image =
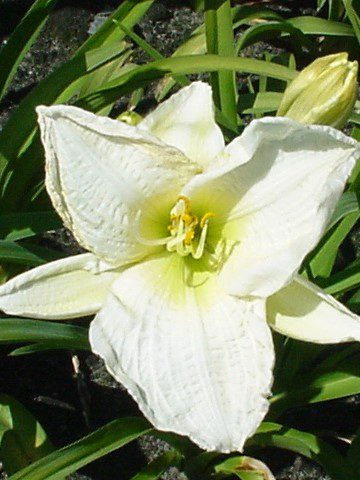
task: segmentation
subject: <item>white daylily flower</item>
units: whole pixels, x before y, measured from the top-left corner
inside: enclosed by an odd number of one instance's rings
[[[358,318],[329,296],[296,275],[305,256],[316,244],[322,235],[360,151],[356,141],[329,127],[304,126],[286,118],[266,118],[252,122],[241,136],[225,147],[220,128],[215,124],[210,86],[198,81],[182,90],[160,106],[136,127],[67,106],[38,107],[42,138],[46,153],[46,185],[54,206],[81,245],[91,252],[41,266],[15,278],[0,288],[0,309],[11,314],[53,319],[71,318],[78,315],[97,313],[90,329],[92,349],[102,357],[113,376],[126,386],[146,416],[157,428],[187,435],[203,448],[227,452],[242,449],[246,439],[253,434],[267,412],[272,379],[274,352],[268,321],[273,328],[287,335],[318,343],[360,340],[360,323]]]

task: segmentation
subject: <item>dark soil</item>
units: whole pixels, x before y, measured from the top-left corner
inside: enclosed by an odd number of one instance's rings
[[[83,353],[78,356],[80,371],[75,373],[73,365],[73,352],[49,352],[23,357],[7,357],[10,348],[2,347],[0,352],[1,362],[2,393],[10,394],[20,401],[34,414],[44,427],[55,446],[60,447],[78,439],[115,418],[140,414],[136,405],[119,384],[106,372],[101,361],[93,355]],[[0,108],[0,129],[18,103],[31,88],[70,57],[91,32],[95,30],[119,2],[95,0],[60,1],[38,40],[22,63],[6,98]],[[140,23],[136,31],[162,53],[168,56],[202,21],[202,14],[193,12],[186,2],[179,1],[158,1]],[[100,480],[127,479],[139,471],[147,462],[169,447],[166,443],[147,435],[142,439],[91,464],[69,478],[80,480]],[[314,406],[290,412],[284,420],[289,425],[309,431],[323,431],[331,438],[333,431],[342,432],[345,436],[359,422],[360,406],[356,397],[349,400],[330,402],[320,407]],[[269,465],[278,480],[331,480],[318,465],[300,456],[284,451],[270,449],[259,453],[259,457]],[[0,0],[0,47],[32,2],[28,0]],[[70,254],[81,251],[69,233],[63,230],[46,235],[43,241]],[[316,2],[282,1],[277,6],[283,13],[300,14],[299,8],[313,8]],[[359,234],[357,230],[343,255],[347,262],[360,252]],[[265,49],[277,54],[281,47],[260,43],[247,51],[248,56],[259,56]],[[171,480],[185,477],[175,469],[171,469],[165,476]],[[139,60],[145,61],[147,57],[139,53]]]

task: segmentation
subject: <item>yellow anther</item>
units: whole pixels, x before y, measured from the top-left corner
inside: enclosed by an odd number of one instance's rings
[[[193,220],[193,216],[187,213],[183,213],[180,218],[181,218],[181,220],[186,224],[184,225],[189,225],[191,224]]]
[[[211,212],[206,212],[202,217],[200,221],[200,227],[203,228],[204,228],[205,224],[207,220],[216,216],[215,213]]]
[[[190,231],[187,231],[185,236],[184,243],[184,244],[188,246],[191,245],[192,240],[194,239],[195,233],[193,230],[188,230]]]
[[[186,211],[190,208],[190,199],[187,197],[183,195],[179,195],[178,197],[178,201],[182,200],[184,202]]]

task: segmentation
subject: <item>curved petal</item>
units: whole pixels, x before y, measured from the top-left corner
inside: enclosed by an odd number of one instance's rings
[[[216,212],[217,217],[213,219],[208,231],[209,243],[221,238],[227,240],[232,249],[232,255],[225,264],[220,276],[231,294],[268,296],[284,286],[295,274],[307,253],[315,246],[321,237],[357,158],[360,154],[360,144],[333,128],[320,126],[303,126],[289,119],[277,118],[265,118],[252,122],[245,130],[242,136],[233,141],[225,150],[221,165],[202,175],[198,175],[185,186],[183,193],[189,197],[194,205],[206,203],[206,211]]]
[[[330,343],[338,343],[354,341],[360,341],[360,318],[315,285],[298,275],[290,284],[272,296],[267,301],[267,316],[270,326],[275,330],[284,335],[300,340],[323,344]]]
[[[164,210],[170,211],[181,188],[198,169],[178,150],[167,146],[151,135],[136,128],[105,117],[99,117],[75,107],[63,106],[38,107],[39,120],[46,157],[46,186],[53,203],[65,224],[74,234],[81,245],[107,261],[119,265],[123,263],[135,261],[151,252],[153,248],[139,243],[134,232],[133,222],[138,210],[142,211],[144,235],[151,238],[158,235],[163,236],[165,227],[159,222]]]
[[[221,130],[215,122],[214,110],[211,87],[207,83],[201,82],[194,82],[190,85],[183,88],[166,101],[162,103],[139,124],[138,127],[148,131],[155,135],[167,144],[175,147],[182,151],[187,157],[205,167],[219,153],[225,148],[224,139]]]
[[[120,274],[115,271],[103,271],[104,266],[99,264],[98,260],[91,254],[82,254],[48,263],[17,276],[0,287],[0,309],[8,314],[44,319],[67,319],[94,314],[99,310],[107,295],[111,284]]]
[[[128,389],[147,418],[158,428],[189,436],[192,440],[205,449],[227,452],[235,450],[241,450],[246,439],[253,434],[268,410],[268,397],[271,386],[274,355],[271,334],[264,318],[264,300],[249,302],[230,296],[216,287],[216,279],[199,270],[193,270],[192,263],[177,255],[155,257],[124,271],[112,288],[112,293],[90,327],[90,341],[93,351],[103,358],[111,374]]]

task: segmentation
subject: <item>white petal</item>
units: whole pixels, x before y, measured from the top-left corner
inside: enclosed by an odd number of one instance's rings
[[[213,101],[211,88],[208,84],[201,82],[195,82],[173,95],[166,101],[162,103],[137,126],[142,129],[149,131],[166,143],[180,149],[187,157],[205,167],[224,147],[224,140],[221,130],[215,122]]]
[[[301,276],[297,276],[290,284],[272,296],[267,301],[267,315],[270,326],[275,330],[287,336],[297,339],[321,344],[332,343],[339,343],[353,341],[360,341],[360,318],[346,308],[332,297]]]
[[[268,410],[268,397],[272,383],[273,349],[271,334],[264,318],[264,300],[249,302],[228,295],[216,287],[216,279],[199,270],[192,271],[188,262],[178,255],[174,254],[166,257],[156,257],[124,271],[112,287],[112,294],[90,326],[90,342],[94,351],[104,359],[110,373],[125,386],[138,403],[145,416],[158,428],[189,436],[192,440],[205,449],[227,452],[241,450],[246,439],[253,434]]]
[[[137,241],[133,224],[136,213],[142,209],[143,232],[145,236],[167,236],[166,227],[161,222],[165,210],[167,215],[173,205],[180,190],[197,169],[181,152],[160,142],[157,138],[132,126],[104,117],[99,117],[75,107],[61,106],[38,107],[39,121],[46,154],[46,186],[54,205],[67,227],[71,229],[80,244],[105,260],[118,265],[136,260],[153,251],[153,247],[145,246]]]
[[[98,311],[103,303],[112,282],[118,277],[119,273],[114,271],[95,271],[102,267],[92,254],[82,254],[55,261],[36,268],[17,276],[0,287],[0,309],[8,314],[47,319],[65,319],[94,314]]]
[[[209,242],[221,235],[232,247],[232,255],[225,264],[221,276],[230,293],[238,295],[253,295],[268,296],[284,286],[296,272],[307,253],[314,248],[321,237],[357,158],[360,154],[360,144],[333,128],[320,126],[304,126],[288,119],[278,118],[266,118],[252,122],[243,134],[228,146],[222,159],[222,165],[194,178],[182,191],[195,203],[206,204],[206,210],[217,213],[217,217],[212,221],[213,234],[209,226]]]

